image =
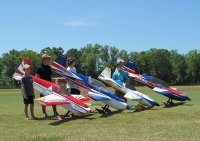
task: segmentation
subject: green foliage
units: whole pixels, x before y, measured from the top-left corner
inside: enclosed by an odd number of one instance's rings
[[[159,78],[165,81],[170,82],[172,74],[172,67],[170,57],[170,52],[168,50],[164,49],[150,49],[148,52],[148,56],[150,60],[150,65],[151,75],[155,77]]]
[[[151,61],[150,55],[149,57],[148,52],[143,51],[139,53],[137,52],[131,52],[129,55],[130,60],[131,60],[135,61],[138,69],[138,73],[148,75],[152,74],[151,73],[150,70],[151,72],[151,64],[150,59]]]
[[[67,58],[75,58],[76,60],[76,69],[79,70],[80,70],[81,66],[80,65],[80,60],[81,52],[78,50],[73,48],[71,49],[70,49],[63,55]]]
[[[29,50],[18,51],[13,49],[14,50],[9,51],[9,53],[5,53],[3,54],[1,59],[0,60],[1,71],[0,78],[0,88],[14,88],[18,86],[19,86],[17,82],[16,81],[12,79],[12,77],[15,71],[18,67],[21,62],[24,58],[30,58],[32,67],[32,74],[33,72],[33,75],[36,70],[36,66],[38,66],[40,61],[39,62],[38,54],[36,52]]]
[[[88,44],[87,46],[80,49],[81,54],[80,59],[79,61],[81,65],[81,69],[82,73],[84,73],[86,75],[90,76],[94,78],[97,78],[98,77],[99,61],[100,46],[97,44],[96,44],[93,46],[92,44]]]
[[[171,56],[170,60],[171,58],[172,70],[172,84],[176,84],[180,85],[182,84],[186,84],[188,83],[186,77],[187,65],[184,55],[178,54],[178,52],[174,50],[172,50],[171,52]]]
[[[47,47],[43,49],[42,49],[40,53],[45,53],[51,56],[52,57],[52,61],[53,60],[59,55],[64,53],[64,51],[62,47],[57,47],[59,48],[55,47],[51,47],[53,48]]]
[[[45,53],[51,56],[53,61],[59,54],[64,54],[68,58],[76,58],[77,62],[76,67],[78,72],[92,77],[97,78],[101,71],[106,67],[110,67],[113,73],[115,69],[116,61],[119,57],[125,60],[131,60],[135,61],[138,69],[137,70],[138,73],[146,75],[151,75],[155,77],[159,78],[173,85],[198,84],[200,83],[200,64],[199,66],[200,58],[200,51],[196,50],[192,50],[185,55],[179,54],[176,50],[156,49],[154,48],[147,51],[135,52],[133,51],[128,53],[126,50],[120,50],[115,47],[112,47],[107,45],[103,46],[98,44],[88,44],[78,50],[74,48],[68,50],[64,53],[63,47],[47,47],[41,50],[41,53]],[[21,63],[22,59],[27,57],[31,59],[32,69],[32,74],[35,74],[36,70],[39,66],[41,62],[40,56],[41,55],[33,51],[29,50],[18,51],[13,49],[7,53],[4,53],[0,59],[0,88],[14,88],[19,86],[16,81],[12,80],[12,76],[19,64]]]
[[[105,46],[101,47],[99,59],[101,60],[100,63],[101,61],[100,69],[101,67],[101,71],[106,67],[110,67],[113,72],[115,69],[116,61],[120,56],[120,58],[124,58],[123,56],[129,57],[127,56],[127,52],[124,50],[123,49],[120,53],[119,50],[115,47],[114,47]]]
[[[187,53],[185,58],[188,66],[186,73],[187,73],[187,77],[192,84],[199,84],[200,82],[200,70],[199,72],[200,68],[200,51],[196,50],[194,50],[190,51],[189,53]]]

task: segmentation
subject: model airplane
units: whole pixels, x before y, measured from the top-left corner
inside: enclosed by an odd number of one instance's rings
[[[159,104],[147,96],[135,90],[132,90],[124,86],[123,83],[122,83],[118,81],[113,80],[111,77],[111,69],[107,67],[108,68],[105,68],[101,74],[100,74],[98,78],[103,81],[110,85],[115,89],[119,90],[120,91],[124,94],[125,94],[124,97],[130,100],[137,101],[140,103],[134,107],[136,108],[134,109],[141,110],[146,108],[145,106],[147,106],[147,108],[151,108],[151,107],[155,106],[159,106]]]
[[[33,85],[34,89],[43,94],[47,96],[45,96],[37,99],[36,100],[40,103],[47,106],[54,105],[59,105],[63,107],[69,111],[74,114],[84,114],[90,112],[91,110],[88,103],[87,105],[86,103],[91,100],[89,97],[79,96],[75,95],[71,95],[61,94],[57,92],[57,90],[59,87],[59,86],[53,83],[39,78],[34,76],[32,76],[33,81]],[[18,81],[20,81],[24,74],[25,74],[23,70],[23,65],[28,64],[30,64],[30,61],[26,59],[24,59],[12,77]]]
[[[99,81],[87,76],[80,74],[72,72],[69,72],[66,68],[66,63],[67,59],[63,56],[59,55],[56,59],[51,65],[51,66],[53,70],[54,71],[62,76],[69,82],[75,84],[80,87],[88,91],[88,96],[92,99],[96,101],[101,101],[106,104],[103,108],[103,111],[100,111],[104,113],[110,112],[109,107],[110,106],[116,109],[122,109],[120,110],[127,109],[131,109],[132,111],[132,107],[126,103],[123,99],[121,99],[114,94],[105,90],[105,85]],[[101,109],[97,109],[98,111]]]
[[[188,96],[184,94],[180,91],[175,88],[171,88],[167,83],[157,78],[155,78],[151,76],[144,76],[137,73],[135,71],[136,65],[135,67],[135,62],[131,61],[128,61],[124,66],[125,71],[129,74],[128,75],[136,81],[137,81],[149,87],[156,92],[169,98],[169,99],[165,104],[166,106],[170,106],[174,104],[172,101],[173,100],[182,101],[191,100]]]

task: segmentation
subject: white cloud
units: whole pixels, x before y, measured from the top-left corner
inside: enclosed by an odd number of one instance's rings
[[[64,26],[65,25],[73,27],[84,27],[90,25],[86,22],[82,21],[71,21],[69,22],[64,22]]]

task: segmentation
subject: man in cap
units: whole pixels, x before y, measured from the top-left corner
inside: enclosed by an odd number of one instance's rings
[[[124,70],[123,71],[123,67],[125,62],[123,59],[119,58],[117,60],[115,72],[112,74],[112,79],[116,81],[118,81],[122,83],[127,83],[128,81],[128,76]],[[116,95],[121,98],[125,100],[127,103],[127,100],[123,97],[124,95],[121,91],[115,90]]]
[[[125,62],[122,58],[118,58],[117,61],[117,63],[121,63],[124,64]]]
[[[41,59],[42,63],[40,67],[38,68],[36,73],[36,77],[40,77],[40,78],[50,82],[52,81],[52,70],[50,64],[49,66],[50,59],[51,61],[51,56],[50,56],[46,54],[42,54]],[[48,117],[48,116],[46,112],[46,106],[42,105],[42,109],[43,115],[44,118]],[[54,114],[55,117],[58,117],[59,115],[56,108],[56,105],[53,105],[52,107]],[[45,95],[41,94],[40,93],[40,97],[42,97]]]

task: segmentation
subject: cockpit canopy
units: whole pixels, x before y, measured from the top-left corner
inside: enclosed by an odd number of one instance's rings
[[[168,83],[160,79],[150,76],[144,76],[145,80],[149,81],[159,86],[164,87],[169,87]]]

